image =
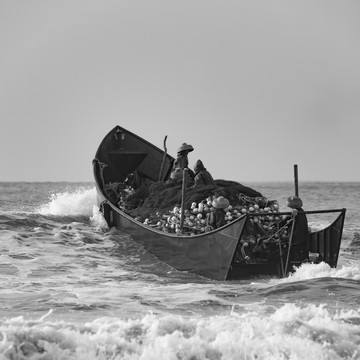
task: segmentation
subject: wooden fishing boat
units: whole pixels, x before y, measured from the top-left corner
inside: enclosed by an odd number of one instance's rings
[[[93,161],[93,170],[97,192],[97,199],[99,208],[110,227],[115,227],[132,235],[134,240],[142,245],[159,259],[178,270],[191,272],[215,280],[236,280],[261,275],[274,275],[285,276],[295,266],[299,266],[303,262],[291,255],[291,238],[283,242],[275,233],[262,240],[263,244],[267,244],[267,251],[264,245],[259,256],[247,256],[251,247],[245,248],[243,239],[246,227],[250,220],[259,214],[247,212],[235,218],[219,228],[202,233],[193,234],[164,232],[163,230],[148,225],[131,214],[119,205],[119,194],[116,190],[116,185],[125,183],[129,175],[136,172],[142,179],[146,179],[142,186],[148,186],[152,183],[166,184],[169,179],[175,159],[167,153],[164,139],[164,151],[133,133],[117,125],[104,138],[99,146]],[[338,213],[336,219],[326,228],[319,231],[314,231],[309,234],[307,247],[314,256],[314,261],[324,261],[333,267],[337,266],[345,216],[345,209],[334,209],[318,211],[303,211],[303,214]],[[279,212],[275,215],[293,217],[291,212]],[[267,212],[266,216],[273,215]]]

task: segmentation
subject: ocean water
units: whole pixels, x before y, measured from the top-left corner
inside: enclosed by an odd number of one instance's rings
[[[348,208],[338,266],[335,270],[324,263],[303,265],[287,278],[263,277],[241,281],[223,282],[208,280],[190,273],[180,272],[161,262],[137,244],[131,236],[114,229],[108,229],[96,205],[96,191],[93,183],[0,183],[0,359],[144,359],[188,360],[207,359],[215,360],[238,359],[360,359],[360,214],[359,205],[360,183],[300,183],[300,194],[306,210]],[[270,199],[276,199],[284,205],[286,197],[293,193],[293,183],[254,183],[244,184],[254,188]],[[309,218],[310,226],[320,228],[327,225],[335,215],[324,214],[319,218]]]

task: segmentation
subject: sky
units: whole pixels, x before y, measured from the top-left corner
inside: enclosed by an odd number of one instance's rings
[[[101,0],[52,1],[44,0],[0,0],[0,164],[0,181],[92,181],[92,161],[102,138],[118,124],[162,148],[165,135],[168,154],[175,156],[178,148],[185,141],[196,149],[188,155],[191,168],[199,158],[214,177],[247,183],[269,181],[293,181],[294,174],[293,165],[298,165],[298,181],[360,181],[360,167],[355,157],[359,154],[360,112],[360,5],[359,0],[225,0]]]

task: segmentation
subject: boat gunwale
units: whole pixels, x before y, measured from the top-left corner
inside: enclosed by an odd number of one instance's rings
[[[105,135],[103,139],[100,143],[96,152],[94,160],[101,161],[98,159],[98,155],[100,152],[100,150],[105,148],[104,143],[118,130],[120,130],[132,136],[141,141],[155,150],[159,152],[164,155],[165,154],[164,150],[161,149],[157,146],[147,140],[136,134],[118,125],[117,125]],[[170,160],[175,161],[175,158],[170,155],[166,152],[166,156],[170,158]]]
[[[126,218],[136,225],[146,230],[159,234],[173,238],[182,239],[204,238],[208,235],[213,235],[211,234],[217,233],[239,222],[247,216],[247,214],[245,214],[219,228],[200,234],[188,235],[184,234],[168,233],[164,231],[153,228],[150,226],[142,223],[136,220],[131,216],[117,207],[106,198],[101,203],[101,204],[105,202],[117,213],[122,216]]]

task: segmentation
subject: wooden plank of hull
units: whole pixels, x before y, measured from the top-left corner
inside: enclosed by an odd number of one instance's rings
[[[248,279],[254,277],[265,276],[263,275],[271,276],[275,276],[279,277],[283,274],[281,274],[280,262],[255,263],[243,263],[241,264],[237,263],[233,263],[230,268],[227,278],[227,280],[233,280]]]
[[[180,236],[153,229],[138,222],[109,203],[103,203],[103,211],[108,224],[133,235],[135,241],[141,244],[150,252],[158,258],[176,269],[182,271],[189,271],[208,278],[216,280],[226,280],[231,263],[246,220],[245,216],[234,222],[215,231],[209,232],[205,234],[192,236]]]
[[[320,255],[319,261],[323,261],[327,263],[332,267],[336,267],[337,265],[341,242],[342,236],[346,210],[343,209],[335,221],[327,227],[321,230],[314,232],[310,232],[310,252],[317,253]]]

